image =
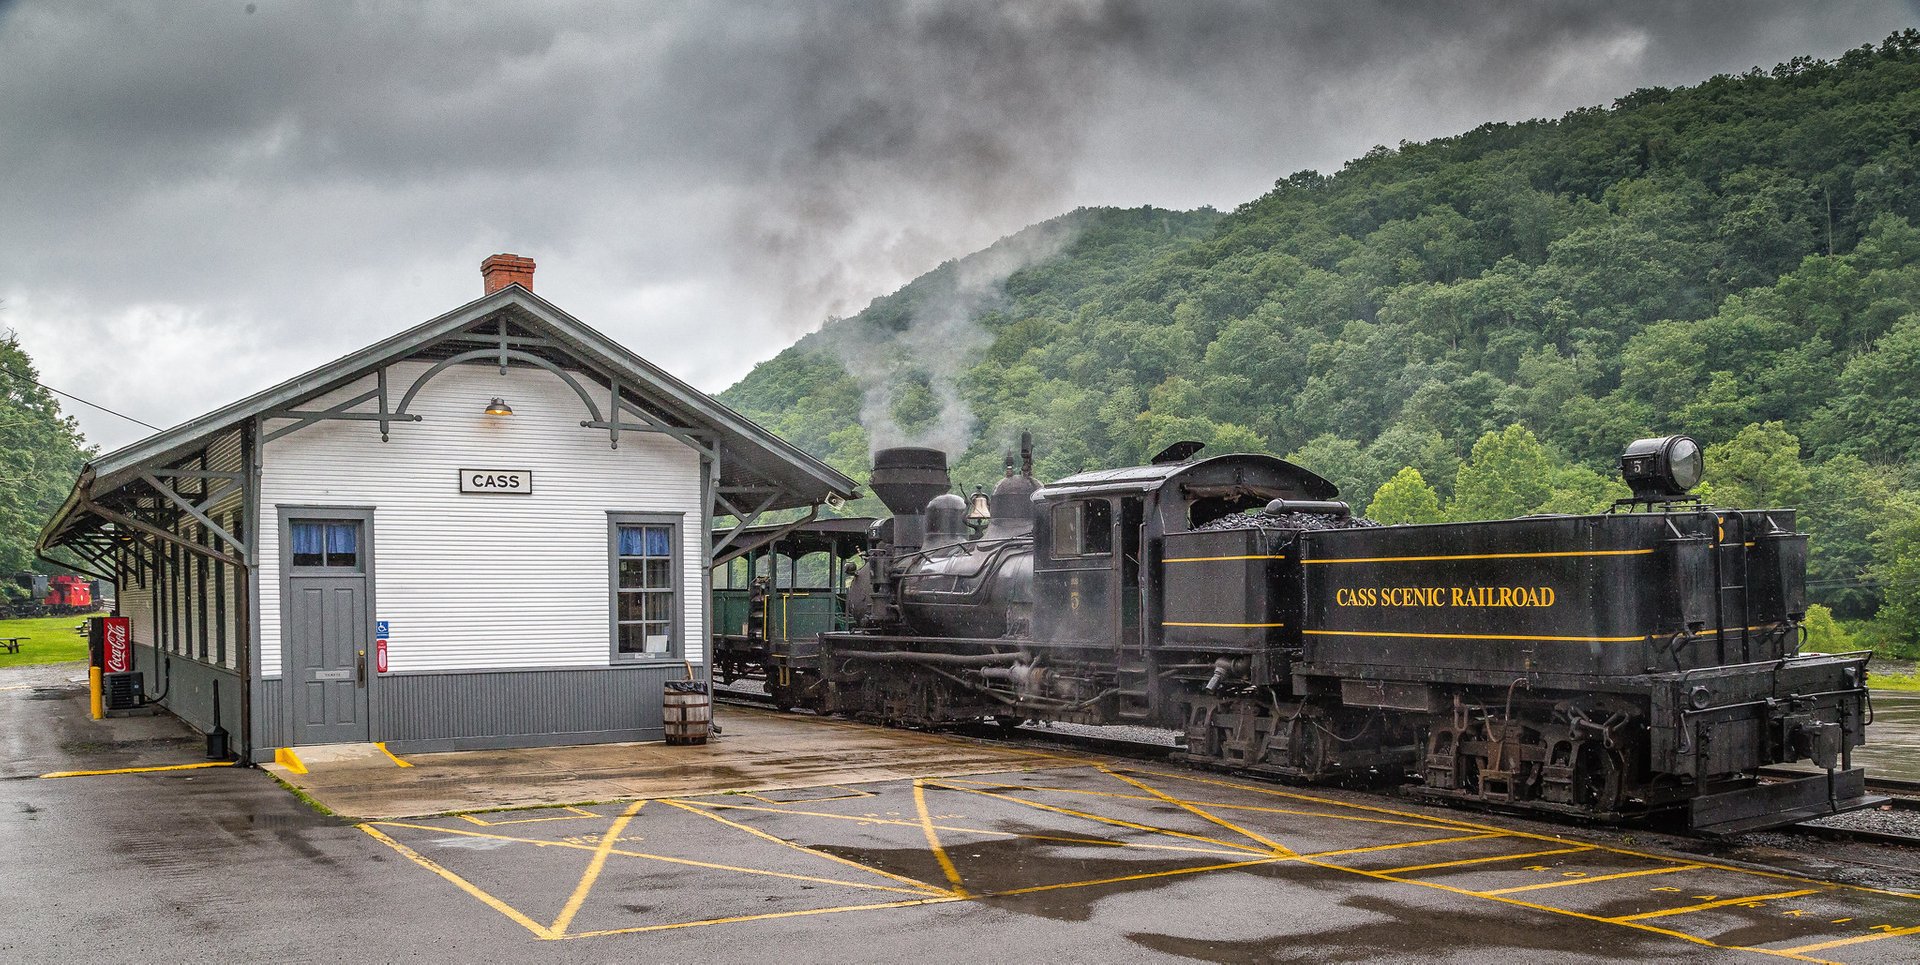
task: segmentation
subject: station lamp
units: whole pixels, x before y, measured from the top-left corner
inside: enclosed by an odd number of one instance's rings
[[[1687,499],[1689,491],[1701,483],[1704,465],[1702,450],[1696,441],[1684,434],[1637,440],[1629,445],[1619,459],[1624,480],[1633,491],[1633,501],[1649,503]]]
[[[513,416],[513,411],[507,403],[500,397],[493,397],[484,410],[485,414],[493,416]]]

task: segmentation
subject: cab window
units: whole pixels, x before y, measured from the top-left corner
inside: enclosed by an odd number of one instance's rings
[[[1111,506],[1106,500],[1076,500],[1053,506],[1051,518],[1052,554],[1053,558],[1068,558],[1111,554]]]

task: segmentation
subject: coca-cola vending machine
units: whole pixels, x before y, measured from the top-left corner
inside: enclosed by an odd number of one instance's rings
[[[128,617],[109,616],[89,618],[88,623],[91,664],[99,674],[98,708],[103,716],[139,710],[145,702],[142,676],[134,669],[130,622]]]

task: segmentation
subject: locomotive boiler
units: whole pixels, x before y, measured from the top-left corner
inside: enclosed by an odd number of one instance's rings
[[[894,513],[868,530],[868,552],[846,592],[850,628],[780,658],[788,703],[891,725],[937,727],[978,720],[1141,724],[1178,730],[1187,762],[1283,778],[1405,783],[1424,796],[1612,820],[1667,811],[1697,830],[1719,833],[1771,826],[1873,804],[1850,752],[1865,739],[1867,654],[1799,654],[1807,547],[1792,511],[1712,508],[1686,494],[1699,480],[1699,448],[1683,436],[1637,442],[1621,460],[1636,495],[1608,513],[1385,527],[1352,517],[1332,482],[1277,457],[1249,453],[1196,459],[1198,445],[1173,446],[1149,465],[1085,472],[1043,486],[1033,478],[1029,441],[990,495],[954,496],[941,451],[903,447],[876,453],[870,488]],[[1803,779],[1767,782],[1758,769],[1807,760],[1820,770]]]

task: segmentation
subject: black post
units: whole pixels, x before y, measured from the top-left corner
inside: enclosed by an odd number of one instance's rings
[[[206,733],[207,743],[206,756],[210,759],[225,759],[230,756],[228,748],[228,732],[221,722],[219,682],[216,678],[212,683],[212,699],[213,727]]]

